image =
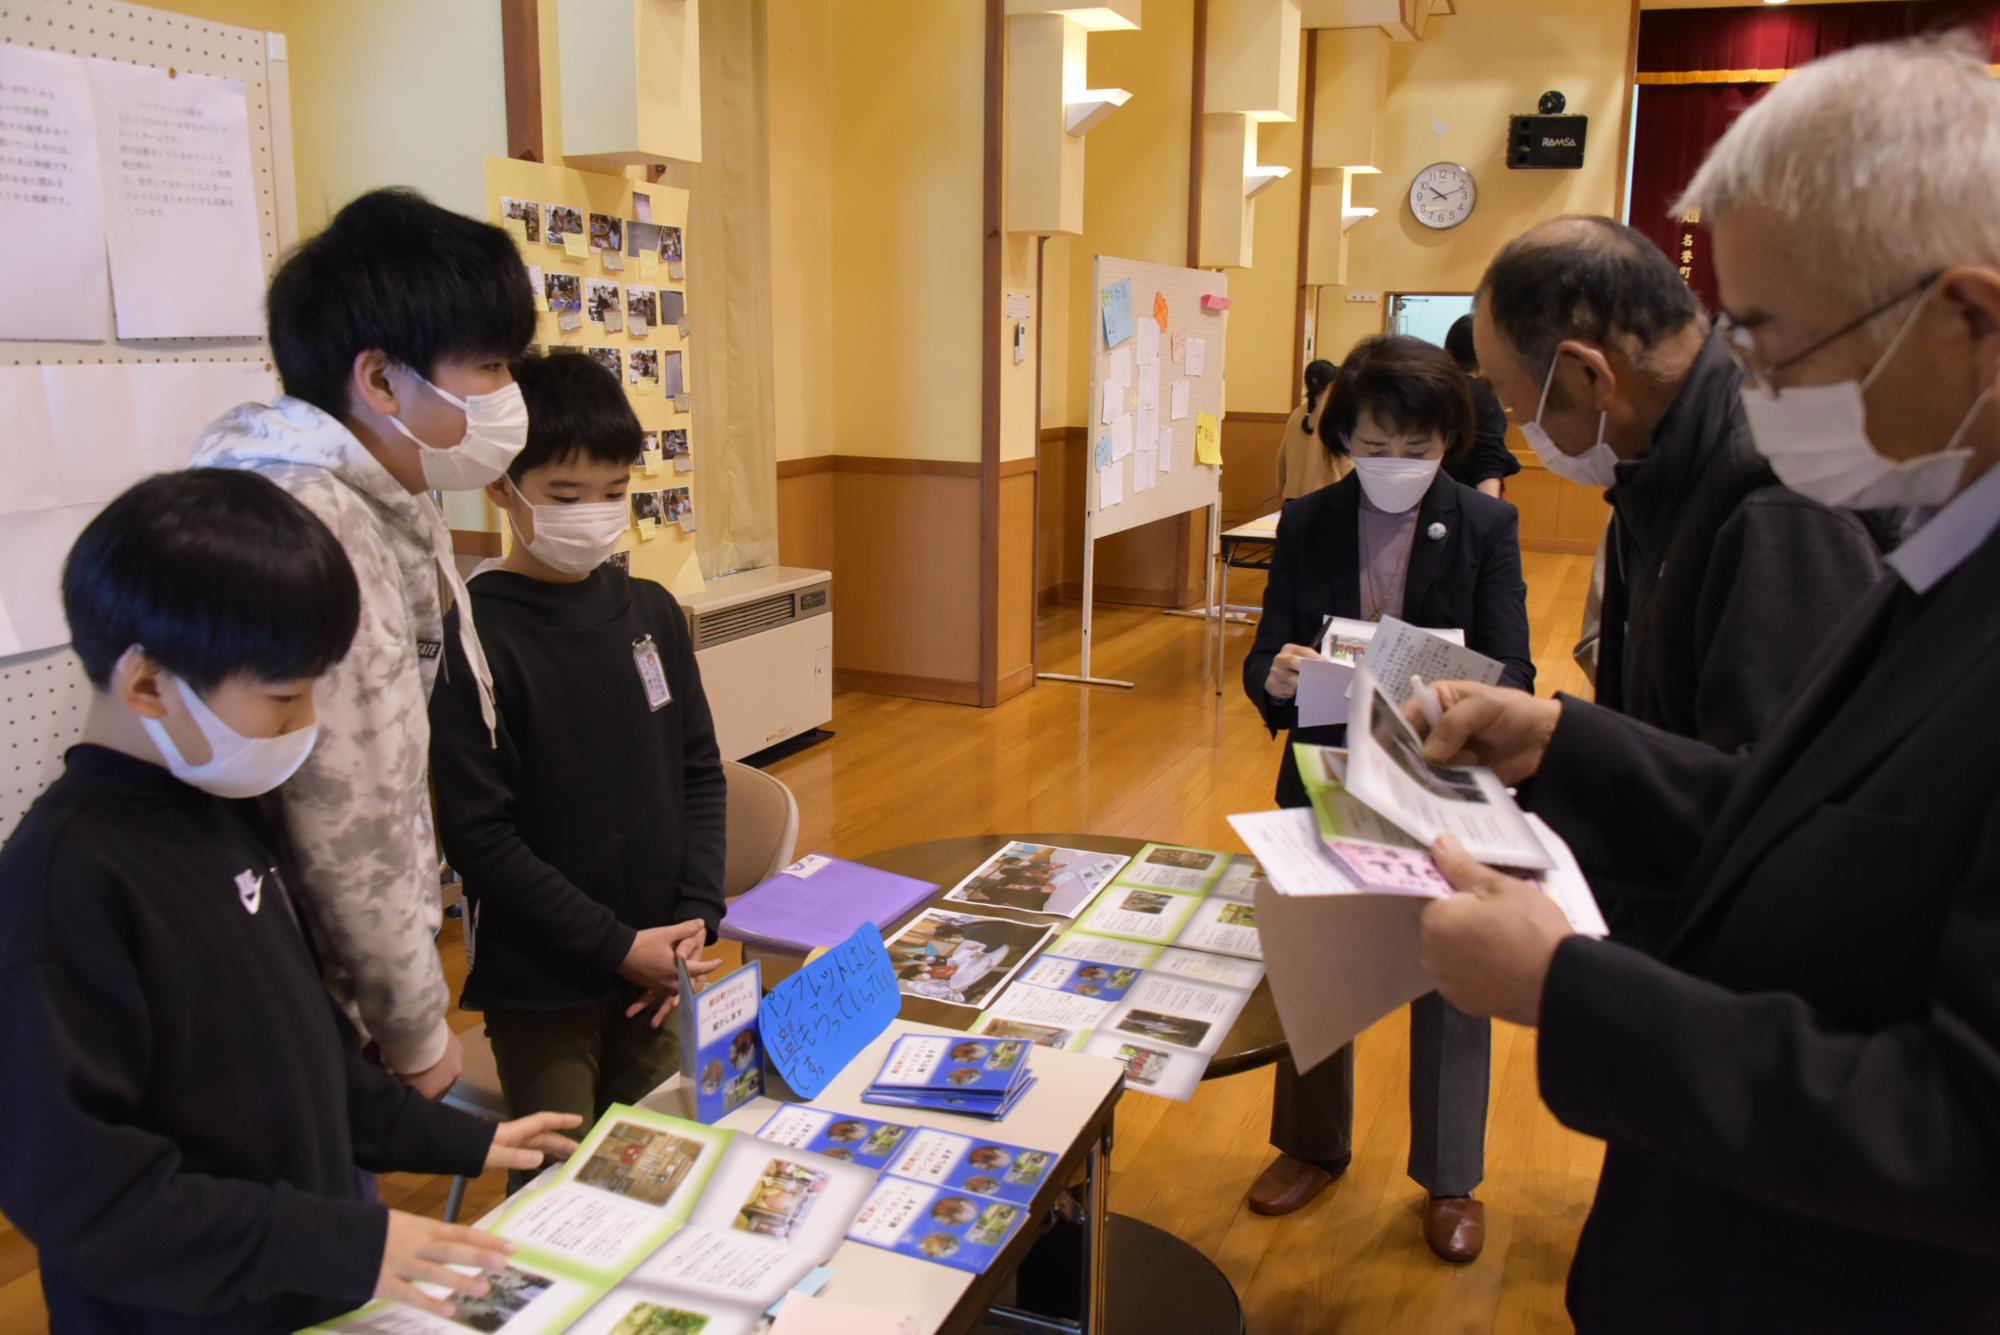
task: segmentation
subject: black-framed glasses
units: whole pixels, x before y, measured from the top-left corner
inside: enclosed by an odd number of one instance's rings
[[[1776,381],[1783,373],[1898,306],[1927,292],[1942,277],[1943,269],[1929,273],[1914,285],[1803,348],[1775,362],[1765,363],[1758,354],[1753,331],[1742,327],[1726,311],[1716,316],[1715,327],[1725,345],[1751,385],[1774,399],[1782,392]]]

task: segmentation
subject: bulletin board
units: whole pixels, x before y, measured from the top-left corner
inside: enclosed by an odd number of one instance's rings
[[[1092,318],[1091,402],[1089,436],[1093,450],[1088,489],[1091,536],[1098,538],[1220,502],[1220,468],[1195,462],[1195,429],[1199,414],[1207,414],[1219,424],[1223,415],[1227,311],[1202,308],[1205,294],[1227,299],[1228,279],[1224,273],[1101,256],[1095,259],[1093,292],[1098,295]],[[1102,307],[1104,291],[1121,282],[1130,282],[1133,325],[1154,319],[1156,297],[1164,297],[1168,323],[1161,333],[1159,427],[1171,432],[1170,467],[1157,473],[1153,487],[1136,491],[1137,449],[1110,465],[1119,472],[1121,499],[1114,505],[1102,505],[1102,473],[1093,454],[1097,443],[1113,428],[1103,421],[1106,378],[1118,348],[1107,347]],[[1186,353],[1177,361],[1172,352],[1176,333],[1202,343],[1205,363],[1199,376],[1187,374]],[[1187,380],[1189,405],[1185,419],[1172,420],[1172,383]],[[1118,410],[1136,417],[1139,409],[1136,367]],[[1137,333],[1119,347],[1132,348],[1138,341]]]
[[[0,44],[237,80],[244,85],[263,271],[296,239],[289,89],[283,37],[263,31],[197,20],[115,0],[12,0],[0,8]],[[276,392],[267,343],[259,337],[134,339],[81,342],[0,341],[0,374],[11,368],[79,368],[79,374],[110,377],[120,368],[148,367],[131,373],[149,403],[170,405],[170,412],[148,424],[163,437],[140,451],[147,467],[174,467],[180,461],[168,455],[165,435],[184,436],[183,446],[190,449],[200,426],[241,400]],[[59,771],[62,753],[79,738],[90,692],[79,662],[65,645],[0,658],[0,841],[8,836],[25,810]],[[49,541],[52,569],[69,542],[53,532]]]
[[[595,354],[608,365],[613,361],[649,445],[631,479],[632,524],[615,559],[627,560],[632,574],[662,583],[679,596],[701,592],[703,587],[694,535],[700,512],[693,465],[698,449],[692,418],[691,314],[686,305],[685,263],[688,193],[680,189],[608,174],[496,157],[486,159],[489,219],[512,232],[537,293],[537,348],[544,353]],[[559,229],[573,221],[583,228],[582,256],[571,254]],[[656,316],[634,333],[634,288]],[[564,329],[569,279],[581,308],[567,312],[576,328]],[[616,321],[605,319],[604,301],[615,289]],[[614,222],[620,227],[614,252],[607,227]]]

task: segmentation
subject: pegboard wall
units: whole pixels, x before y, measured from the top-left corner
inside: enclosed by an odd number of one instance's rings
[[[207,22],[116,0],[0,0],[0,42],[49,51],[234,79],[245,84],[252,167],[257,173],[259,231],[266,272],[296,239],[297,223],[291,143],[290,97],[283,35]],[[57,774],[63,751],[78,739],[90,688],[73,653],[64,648],[0,659],[0,840],[6,839],[26,808]],[[0,341],[0,365],[71,365],[113,363],[268,362],[268,347],[262,339],[185,338],[91,342]]]

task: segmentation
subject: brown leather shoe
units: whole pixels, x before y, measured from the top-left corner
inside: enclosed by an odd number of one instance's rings
[[[1484,1204],[1470,1197],[1449,1197],[1427,1196],[1422,1213],[1424,1238],[1433,1253],[1444,1261],[1456,1264],[1467,1264],[1477,1259],[1483,1249],[1485,1235]]]
[[[1274,1216],[1289,1214],[1305,1206],[1335,1181],[1336,1175],[1314,1164],[1281,1154],[1259,1177],[1247,1194],[1247,1204],[1252,1211],[1261,1215]]]

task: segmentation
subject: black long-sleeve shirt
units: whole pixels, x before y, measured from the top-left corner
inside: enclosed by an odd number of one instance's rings
[[[283,851],[252,803],[226,802],[181,783],[159,766],[88,744],[69,752],[66,771],[35,804],[0,853],[0,1142],[0,1209],[36,1244],[53,1329],[58,1332],[266,1332],[306,1326],[368,1301],[377,1282],[388,1212],[361,1198],[355,1168],[477,1174],[492,1141],[492,1124],[428,1101],[362,1057],[355,1034],[331,1003],[285,890]]]
[[[1485,380],[1475,377],[1471,381],[1475,411],[1475,437],[1464,451],[1445,461],[1444,469],[1454,480],[1476,489],[1481,482],[1491,479],[1503,480],[1520,471],[1520,465],[1506,445],[1507,417],[1496,393]]]
[[[450,633],[444,636],[450,660],[431,701],[432,752],[441,842],[464,881],[474,929],[472,963],[462,1003],[472,1009],[554,1010],[601,1004],[630,992],[616,974],[637,931],[700,917],[712,941],[723,910],[726,782],[685,619],[666,589],[606,564],[578,584],[547,583],[499,569],[480,574],[470,583],[482,642],[491,665],[498,716],[497,747],[481,719],[471,677]],[[635,659],[635,647],[650,635],[672,699],[655,710]]]

